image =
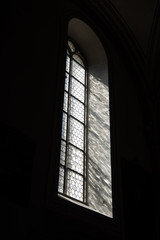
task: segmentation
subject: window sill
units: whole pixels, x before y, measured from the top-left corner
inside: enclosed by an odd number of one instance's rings
[[[92,208],[86,204],[84,203],[82,203],[73,199],[69,198],[68,197],[63,195],[59,193],[58,192],[58,197],[60,197],[60,198],[70,202],[74,204],[89,210],[90,211],[94,212],[100,215],[107,217],[107,218],[112,220],[113,218],[114,217],[110,217],[105,214],[102,213]]]

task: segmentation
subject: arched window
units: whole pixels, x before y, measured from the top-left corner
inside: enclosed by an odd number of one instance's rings
[[[60,165],[59,188],[59,192],[67,196],[82,202],[86,203],[86,148],[87,108],[87,69],[81,54],[79,50],[75,44],[70,40],[68,40],[68,44],[66,60],[65,83],[64,97],[63,112],[62,131],[61,138],[61,148]]]
[[[66,56],[65,83],[62,126],[61,141],[61,148],[59,174],[59,184],[58,188],[59,196],[84,206],[112,218],[112,191],[111,168],[110,123],[109,96],[108,69],[108,61],[105,51],[101,42],[93,30],[85,23],[78,19],[74,18],[69,22],[68,29],[68,34],[69,38]]]

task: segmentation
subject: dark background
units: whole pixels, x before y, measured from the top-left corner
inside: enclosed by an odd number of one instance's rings
[[[159,187],[160,165],[159,160],[160,138],[160,129],[159,125],[160,115],[160,86],[159,82],[160,72],[160,16],[159,1],[135,1],[129,6],[128,1],[74,1],[70,0],[62,1],[34,1],[5,2],[1,7],[1,39],[0,118],[0,191],[1,207],[0,211],[1,219],[1,239],[7,239],[15,237],[17,239],[62,239],[66,238],[75,239],[146,239],[159,240]],[[108,54],[109,66],[111,120],[113,188],[114,216],[112,220],[68,203],[56,197],[57,185],[59,143],[65,62],[65,47],[67,36],[67,23],[73,17],[80,18],[88,23],[100,38]]]

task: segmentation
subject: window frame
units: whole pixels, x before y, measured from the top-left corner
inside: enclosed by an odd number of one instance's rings
[[[109,61],[108,62],[110,84],[109,85],[110,107],[111,146],[112,144],[111,153],[112,175],[112,187],[113,209],[113,218],[110,218],[94,211],[79,204],[75,204],[71,201],[66,201],[65,197],[62,197],[57,194],[58,189],[59,166],[61,139],[61,128],[63,105],[64,90],[65,76],[65,65],[67,46],[66,44],[68,39],[68,24],[70,20],[76,16],[81,20],[87,23],[92,28],[102,41],[110,43],[104,35],[99,28],[96,28],[94,21],[85,17],[81,15],[80,17],[74,13],[69,13],[71,14],[63,16],[60,28],[61,32],[60,41],[56,43],[58,44],[56,77],[57,81],[56,89],[57,89],[54,105],[59,107],[55,107],[55,113],[57,117],[55,121],[54,116],[53,117],[53,123],[52,127],[53,131],[52,146],[55,144],[57,149],[52,148],[51,155],[51,160],[49,169],[49,173],[48,188],[46,198],[46,203],[47,209],[53,213],[63,217],[67,220],[68,217],[72,217],[80,221],[86,222],[91,230],[95,226],[97,230],[100,229],[106,233],[110,236],[122,236],[123,219],[123,215],[121,212],[122,205],[121,184],[119,161],[117,160],[116,153],[117,150],[115,141],[116,137],[115,118],[115,105],[114,100],[115,96],[114,89],[114,83],[113,74],[115,69],[112,57],[112,55],[108,49],[104,46]]]
[[[102,214],[103,216],[103,211],[102,211],[99,212],[100,211],[95,209],[94,208],[93,206],[92,208],[92,204],[90,205],[88,205],[90,210],[92,211],[96,211],[94,212],[98,211],[99,213],[100,214]],[[104,215],[104,216],[110,218],[111,218],[113,217],[109,217],[109,215],[107,216],[104,210]],[[96,205],[97,203],[97,207],[95,208],[99,209],[98,208],[100,209],[98,206],[99,203],[97,201]],[[106,54],[105,49],[103,49],[105,56]],[[107,64],[108,67],[108,61],[104,63]],[[113,197],[110,198],[113,200]],[[74,40],[71,41],[76,42]],[[112,210],[112,214],[113,216],[113,212]],[[93,31],[95,30],[92,30],[92,27],[91,30]],[[78,47],[79,49],[81,48],[79,47]],[[107,79],[108,79],[108,78],[106,75]],[[90,94],[86,95],[89,96],[89,95]],[[98,34],[97,37],[98,39]],[[67,53],[67,48],[66,51]],[[98,72],[99,74],[99,69]],[[89,85],[89,80],[88,83]],[[112,187],[110,188],[112,189]],[[112,190],[110,191],[112,192]],[[96,36],[96,33],[95,34]],[[103,47],[103,44],[102,45]],[[89,87],[88,88],[89,90]],[[88,99],[87,100],[88,102]],[[110,140],[111,142],[111,139]],[[87,148],[88,150],[88,147]],[[112,167],[111,168],[112,170]],[[112,176],[112,173],[111,174]],[[111,181],[112,183],[112,180]],[[113,207],[113,204],[112,205]]]

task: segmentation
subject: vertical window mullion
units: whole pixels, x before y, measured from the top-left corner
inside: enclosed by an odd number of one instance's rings
[[[84,102],[84,147],[83,151],[84,149],[83,158],[83,201],[86,202],[86,75],[85,76],[85,87]],[[86,73],[86,71],[84,72]]]
[[[88,195],[88,140],[87,142],[88,136],[88,109],[89,105],[88,107],[89,90],[89,83],[88,79],[87,70],[85,72],[85,129],[86,133],[85,140],[85,148],[86,146],[85,153],[85,169],[86,167],[85,175],[86,179],[84,180],[86,181],[85,183],[86,191],[85,189],[86,197],[86,203],[87,205]]]

